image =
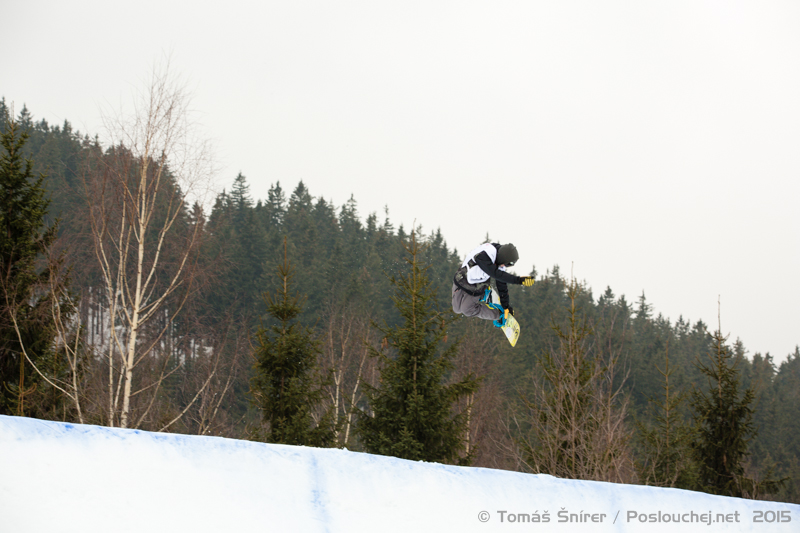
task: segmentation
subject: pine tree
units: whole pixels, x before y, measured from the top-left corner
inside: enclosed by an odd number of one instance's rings
[[[259,307],[258,288],[265,274],[264,268],[269,252],[269,246],[267,232],[258,220],[245,176],[239,173],[235,179],[229,196],[231,205],[233,233],[229,244],[232,268],[228,276],[229,291],[236,296],[237,304],[244,316],[257,317]]]
[[[373,356],[379,357],[381,362],[380,383],[377,387],[365,386],[370,411],[360,411],[358,429],[362,442],[367,452],[415,460],[468,464],[472,456],[465,453],[466,413],[453,414],[453,408],[459,399],[477,390],[479,382],[472,374],[455,383],[445,384],[447,373],[452,367],[457,348],[455,343],[441,350],[446,336],[448,321],[436,308],[435,291],[420,260],[421,248],[416,239],[416,232],[411,232],[410,244],[404,244],[407,254],[408,273],[389,278],[396,289],[393,302],[403,318],[399,326],[374,326],[385,336],[383,349],[371,348]],[[396,354],[390,357],[389,347]]]
[[[269,188],[268,195],[268,199],[265,205],[267,228],[271,231],[277,231],[281,229],[283,225],[286,212],[286,201],[285,196],[279,182],[275,182],[277,183]]]
[[[283,235],[288,236],[289,242],[289,254],[299,275],[298,282],[298,288],[311,299],[308,303],[314,312],[318,310],[317,299],[319,292],[315,286],[319,275],[320,260],[326,258],[325,254],[319,253],[319,244],[318,233],[313,216],[313,197],[301,180],[290,197],[284,218]]]
[[[308,302],[309,309],[314,315],[319,316],[325,299],[341,292],[346,283],[349,272],[341,268],[340,255],[338,255],[340,240],[340,230],[333,204],[319,197],[311,210],[311,217],[316,233],[316,246],[315,267],[306,287],[307,293],[311,295]]]
[[[660,377],[656,369],[660,356],[664,351],[664,343],[652,314],[652,306],[647,302],[644,291],[639,298],[636,308],[635,315],[631,321],[633,340],[628,361],[631,367],[632,373],[636,376],[635,385],[630,391],[634,406],[641,409],[647,408],[649,394],[654,394],[659,388]]]
[[[262,327],[256,332],[255,371],[250,391],[256,405],[261,411],[266,430],[260,437],[266,442],[324,447],[334,445],[333,413],[329,409],[321,415],[317,411],[322,399],[322,385],[315,367],[320,350],[311,330],[297,323],[297,318],[302,312],[302,300],[290,293],[293,270],[289,263],[284,239],[284,262],[278,269],[281,286],[274,295],[265,295],[268,314],[278,322],[269,328]],[[317,423],[314,415],[320,415]]]
[[[0,135],[3,151],[0,157],[0,254],[0,414],[25,414],[25,397],[35,391],[39,381],[31,362],[42,367],[52,366],[54,338],[56,334],[51,311],[52,295],[49,278],[61,266],[61,258],[43,268],[37,264],[56,239],[58,228],[57,222],[47,227],[45,220],[49,204],[43,184],[44,175],[34,176],[32,161],[23,159],[23,148],[28,138],[27,132],[21,131],[19,124],[9,119],[5,125],[5,131]],[[67,319],[73,309],[64,301],[62,309]],[[56,281],[59,289],[65,286],[66,280],[59,276]]]
[[[250,188],[245,176],[240,172],[234,180],[229,197],[231,203],[233,223],[235,230],[241,234],[242,232],[242,227],[248,223],[247,219],[248,215],[252,215],[253,207],[253,202],[249,190]]]
[[[741,497],[754,493],[755,481],[745,476],[744,461],[749,454],[747,446],[755,435],[755,429],[752,421],[754,394],[752,387],[741,391],[740,373],[732,354],[726,344],[727,338],[722,335],[721,328],[713,334],[713,352],[709,353],[709,363],[696,362],[698,369],[707,378],[708,390],[694,390],[691,405],[698,434],[693,446],[698,466],[698,489],[714,494]]]
[[[253,207],[253,202],[250,193],[250,187],[245,176],[240,172],[234,180],[230,195],[235,211],[242,212]]]
[[[7,129],[9,123],[11,118],[10,114],[10,110],[6,102],[4,97],[0,97],[0,133],[6,133]]]
[[[284,236],[289,235],[290,239],[294,239],[287,231],[285,223],[287,208],[286,198],[279,182],[271,186],[268,192],[268,198],[262,205],[260,201],[255,210],[259,224],[264,228],[266,241],[265,246],[267,257],[263,271],[265,276],[270,275],[279,264],[280,252]]]

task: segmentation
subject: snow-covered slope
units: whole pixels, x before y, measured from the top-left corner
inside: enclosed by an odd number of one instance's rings
[[[340,450],[271,445],[219,438],[164,434],[0,416],[0,532],[243,531],[253,532],[512,531],[733,531],[800,532],[800,506],[720,497],[680,490],[565,480],[548,476],[430,464]]]

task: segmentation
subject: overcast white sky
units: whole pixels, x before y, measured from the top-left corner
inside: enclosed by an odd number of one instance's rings
[[[279,181],[290,192],[301,178],[314,194],[341,204],[354,194],[363,217],[388,205],[392,222],[409,226],[416,219],[426,231],[440,227],[450,246],[465,254],[487,235],[520,248],[519,275],[534,265],[540,273],[557,264],[592,286],[597,297],[607,286],[633,301],[644,291],[655,310],[670,318],[702,319],[716,328],[718,295],[722,303],[722,331],[742,340],[750,353],[769,351],[780,362],[800,340],[800,1],[554,1],[490,2],[382,1],[134,2],[2,0],[0,94],[18,110],[26,103],[36,118],[58,123],[67,119],[83,132],[100,133],[99,107],[122,103],[161,55],[171,53],[173,66],[190,79],[204,129],[216,142],[221,168],[220,185],[228,187],[239,170],[248,178],[254,198],[265,198],[270,184]]]

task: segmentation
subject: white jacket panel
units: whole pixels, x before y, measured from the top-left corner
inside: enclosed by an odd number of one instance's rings
[[[482,252],[486,252],[490,259],[494,262],[496,261],[497,249],[490,243],[485,243],[468,253],[462,264],[462,267],[467,267],[467,281],[471,284],[485,283],[491,277],[476,264],[473,268],[468,266],[469,261]],[[505,266],[503,266],[498,268],[505,272]]]

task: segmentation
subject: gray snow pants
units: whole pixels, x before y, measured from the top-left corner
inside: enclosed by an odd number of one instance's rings
[[[466,292],[453,283],[452,292],[452,303],[453,311],[457,314],[462,314],[468,317],[477,317],[488,320],[497,320],[500,316],[500,311],[496,309],[490,308],[480,301],[481,296],[474,296]],[[469,285],[470,289],[478,290],[477,286]]]

